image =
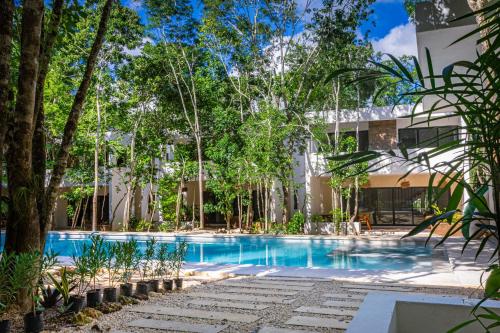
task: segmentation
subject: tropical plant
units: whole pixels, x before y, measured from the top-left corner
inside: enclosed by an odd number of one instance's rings
[[[437,204],[439,199],[450,190],[451,195],[447,206],[441,214],[434,214],[415,227],[405,237],[416,235],[432,226],[429,238],[441,223],[451,223],[456,213],[462,213],[449,230],[436,246],[443,244],[448,238],[461,230],[466,238],[463,249],[476,245],[476,259],[483,251],[487,243],[495,244],[495,249],[488,255],[493,264],[487,270],[490,274],[486,282],[485,297],[474,309],[475,319],[457,326],[456,330],[478,320],[486,330],[499,325],[498,317],[490,314],[483,316],[475,313],[479,307],[487,298],[500,296],[500,269],[499,265],[500,213],[500,130],[497,123],[500,118],[500,101],[498,95],[500,84],[498,51],[500,43],[500,1],[490,1],[482,8],[453,21],[457,21],[475,16],[479,18],[479,26],[450,44],[452,45],[478,35],[477,44],[480,49],[475,60],[458,61],[448,65],[439,73],[435,72],[430,51],[426,49],[425,66],[413,57],[415,69],[413,73],[392,55],[388,55],[394,65],[390,67],[374,60],[370,69],[344,69],[331,74],[333,78],[355,70],[358,74],[356,83],[387,77],[393,78],[395,83],[409,84],[412,88],[401,96],[416,96],[418,102],[424,102],[425,108],[421,112],[415,107],[411,115],[412,125],[425,124],[429,121],[455,116],[463,120],[458,133],[451,130],[443,134],[445,143],[429,142],[434,148],[409,150],[403,143],[399,144],[399,152],[392,150],[383,152],[375,151],[360,152],[331,158],[342,163],[335,169],[369,161],[368,170],[375,170],[385,167],[389,164],[404,163],[409,166],[409,171],[401,179],[421,167],[430,174],[427,197],[429,204]],[[484,195],[489,192],[493,198],[491,208]],[[494,323],[489,326],[480,322],[484,319],[493,319]],[[469,197],[463,200],[463,212],[459,207],[465,193]],[[481,177],[469,177],[469,172],[472,176],[479,171]],[[430,163],[431,158],[439,163]],[[472,242],[479,237],[481,242]]]
[[[129,283],[133,275],[139,264],[140,256],[140,252],[138,248],[138,244],[136,240],[131,240],[124,242],[118,243],[119,247],[116,254],[116,259],[121,272],[120,278],[121,282],[125,283]]]
[[[299,211],[296,211],[290,220],[287,226],[287,233],[290,234],[300,234],[304,232],[304,227],[305,219],[303,214]]]
[[[153,279],[155,274],[154,264],[155,252],[157,241],[153,236],[152,238],[146,241],[146,247],[143,254],[141,255],[140,264],[140,270],[139,270],[141,281],[143,281],[149,276]]]
[[[121,262],[118,253],[120,250],[120,243],[107,242],[105,246],[105,254],[104,267],[107,273],[108,281],[108,286],[113,287],[115,286],[120,269]]]
[[[0,318],[9,310],[10,306],[14,303],[16,298],[16,294],[12,280],[12,263],[15,262],[15,254],[11,253],[7,253],[3,252],[0,259]]]
[[[42,257],[39,252],[35,251],[36,252],[28,252],[17,254],[15,258],[14,268],[12,272],[11,283],[13,289],[18,294],[26,292],[31,300],[31,308],[33,313],[44,308],[41,307],[41,297],[39,293],[39,288],[40,286],[38,278],[40,273],[41,267]]]
[[[77,286],[76,290],[78,296],[82,296],[87,289],[90,284],[89,278],[89,258],[82,253],[82,255],[73,254],[72,259],[74,268],[73,273],[76,280]]]
[[[156,275],[159,277],[168,277],[169,275],[170,269],[170,265],[169,261],[170,257],[170,253],[168,249],[168,243],[161,243],[158,247],[155,258],[157,263],[156,266]]]
[[[187,242],[184,240],[179,243],[178,244],[174,252],[172,252],[171,264],[172,270],[177,280],[180,276],[181,267],[182,268],[185,257],[187,253],[188,246]]]
[[[70,270],[69,271],[67,267],[63,267],[60,271],[60,280],[50,273],[48,273],[48,276],[54,286],[63,302],[59,310],[62,313],[66,312],[71,306],[70,299],[70,293],[78,287],[77,279],[74,278],[74,272]]]
[[[55,306],[58,302],[60,300],[61,296],[58,290],[47,284],[45,282],[49,277],[50,271],[54,266],[58,264],[58,254],[52,251],[53,250],[49,250],[42,256],[40,277],[39,285],[40,283],[41,294],[42,298],[41,303],[43,307],[48,308]]]
[[[106,250],[104,244],[104,239],[99,235],[91,235],[90,240],[90,245],[84,244],[83,248],[82,255],[87,258],[88,268],[88,278],[92,281],[94,291],[96,288],[96,281],[101,269],[104,267],[106,260]]]

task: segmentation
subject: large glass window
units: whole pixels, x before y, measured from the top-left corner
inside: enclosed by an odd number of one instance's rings
[[[372,223],[376,225],[409,225],[421,223],[430,209],[427,199],[427,187],[415,187],[405,188],[395,187],[393,188],[373,188],[363,189],[360,194],[360,212],[370,213],[372,219]],[[449,193],[445,193],[440,199],[438,203],[440,208],[446,207],[449,199]]]
[[[446,126],[442,127],[434,127],[412,128],[399,129],[399,142],[407,148],[427,148],[440,146],[450,142],[458,140],[458,127],[454,126]]]

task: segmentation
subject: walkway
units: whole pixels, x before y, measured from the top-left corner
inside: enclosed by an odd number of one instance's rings
[[[438,293],[453,295],[466,292],[472,295],[473,290],[432,288],[427,287],[392,284],[354,284],[315,278],[239,277],[201,285],[182,291],[154,297],[140,305],[132,306],[115,314],[105,315],[98,325],[104,330],[116,333],[179,332],[206,332],[210,333],[247,332],[274,333],[328,332],[343,332],[357,311],[367,293],[373,291],[417,292],[434,294]]]

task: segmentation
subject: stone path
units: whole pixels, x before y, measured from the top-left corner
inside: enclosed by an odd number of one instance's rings
[[[205,300],[193,300],[188,302],[190,303],[188,304],[192,304],[196,305],[214,307],[231,308],[239,309],[256,310],[263,310],[269,307],[269,305],[259,304],[246,303],[236,302],[221,301]]]
[[[234,293],[254,294],[257,295],[268,295],[273,294],[271,295],[289,296],[293,296],[297,295],[297,292],[293,291],[271,290],[267,289],[263,290],[264,289],[258,289],[257,286],[256,286],[249,290],[250,286],[241,287],[241,289],[236,286],[230,285],[226,285],[230,287],[236,287],[234,288],[229,288],[224,290],[225,292]]]
[[[131,307],[130,311],[136,312],[140,312],[148,314],[164,315],[180,317],[201,318],[201,319],[222,320],[238,322],[249,323],[259,320],[258,316],[248,314],[248,315],[229,312],[223,312],[209,311],[193,309],[188,309],[172,308],[160,306],[154,306],[146,305],[144,306]]]
[[[165,331],[179,331],[183,332],[204,333],[217,333],[221,331],[227,327],[227,325],[220,325],[198,324],[188,323],[175,321],[142,319],[131,322],[127,325],[131,327],[142,328],[148,328],[160,330]]]
[[[367,294],[372,291],[409,291],[426,292],[421,288],[415,288],[398,285],[360,284],[300,278],[252,277],[243,278],[237,277],[214,283],[210,283],[163,295],[157,294],[151,296],[150,300],[139,305],[128,307],[120,316],[113,314],[104,316],[103,322],[114,322],[113,326],[104,331],[127,333],[203,332],[212,333],[307,333],[343,333],[357,312]],[[426,291],[435,294],[436,289]]]
[[[336,299],[346,299],[359,300],[363,300],[366,296],[366,294],[361,295],[351,294],[340,293],[336,294],[332,294],[328,293],[329,294],[324,294],[323,297],[331,298]]]
[[[329,328],[338,329],[346,329],[348,325],[349,321],[341,321],[336,319],[317,317],[294,316],[288,320],[285,324],[302,326],[315,327]]]
[[[248,288],[271,289],[283,290],[304,291],[308,291],[312,290],[312,286],[302,286],[290,285],[282,283],[280,285],[278,284],[271,284],[265,283],[267,284],[257,283],[247,283],[231,282],[227,282],[222,285],[227,286],[244,288]]]
[[[326,306],[337,307],[358,308],[361,304],[362,303],[361,301],[357,302],[351,301],[326,301],[322,304]]]
[[[358,311],[344,309],[340,308],[329,308],[313,306],[302,306],[298,308],[293,311],[298,312],[313,314],[335,315],[342,316],[349,316],[353,317],[356,313]]]

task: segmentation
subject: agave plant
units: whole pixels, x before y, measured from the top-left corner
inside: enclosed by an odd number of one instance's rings
[[[498,55],[500,44],[500,1],[492,1],[486,7],[457,19],[463,19],[476,15],[482,17],[480,25],[474,30],[455,41],[451,45],[478,35],[477,44],[480,50],[475,61],[459,61],[446,66],[440,74],[434,71],[432,58],[428,49],[423,64],[413,57],[413,71],[392,55],[388,55],[393,66],[372,60],[370,68],[358,69],[346,69],[332,73],[330,77],[356,73],[353,83],[358,84],[390,77],[392,84],[411,88],[401,94],[401,99],[411,96],[416,98],[417,104],[423,101],[432,105],[420,111],[415,106],[410,117],[413,125],[424,124],[430,121],[456,116],[463,121],[459,128],[460,136],[452,132],[444,133],[445,143],[433,148],[409,150],[403,143],[398,144],[399,151],[368,151],[331,157],[332,160],[340,161],[338,168],[369,162],[364,171],[381,169],[389,164],[405,163],[410,169],[401,179],[418,170],[426,170],[430,175],[427,198],[430,205],[436,204],[441,196],[450,191],[451,195],[447,207],[441,212],[426,219],[404,237],[413,236],[431,228],[428,241],[440,223],[450,223],[458,211],[462,216],[453,224],[436,246],[440,245],[460,230],[467,239],[463,246],[463,251],[473,243],[476,247],[476,259],[483,251],[488,242],[496,245],[490,256],[489,278],[486,283],[485,297],[474,309],[475,319],[456,328],[461,328],[472,322],[484,319],[494,320],[494,325],[500,324],[500,317],[492,314],[476,315],[475,311],[487,298],[500,297],[500,268],[499,264],[500,214],[500,102],[498,94],[500,90],[500,63]],[[493,197],[493,204],[489,205],[485,197],[489,191]],[[462,212],[460,205],[465,193],[468,199],[464,199]],[[430,163],[431,159],[441,161],[435,164]],[[470,241],[481,237],[480,243]]]

